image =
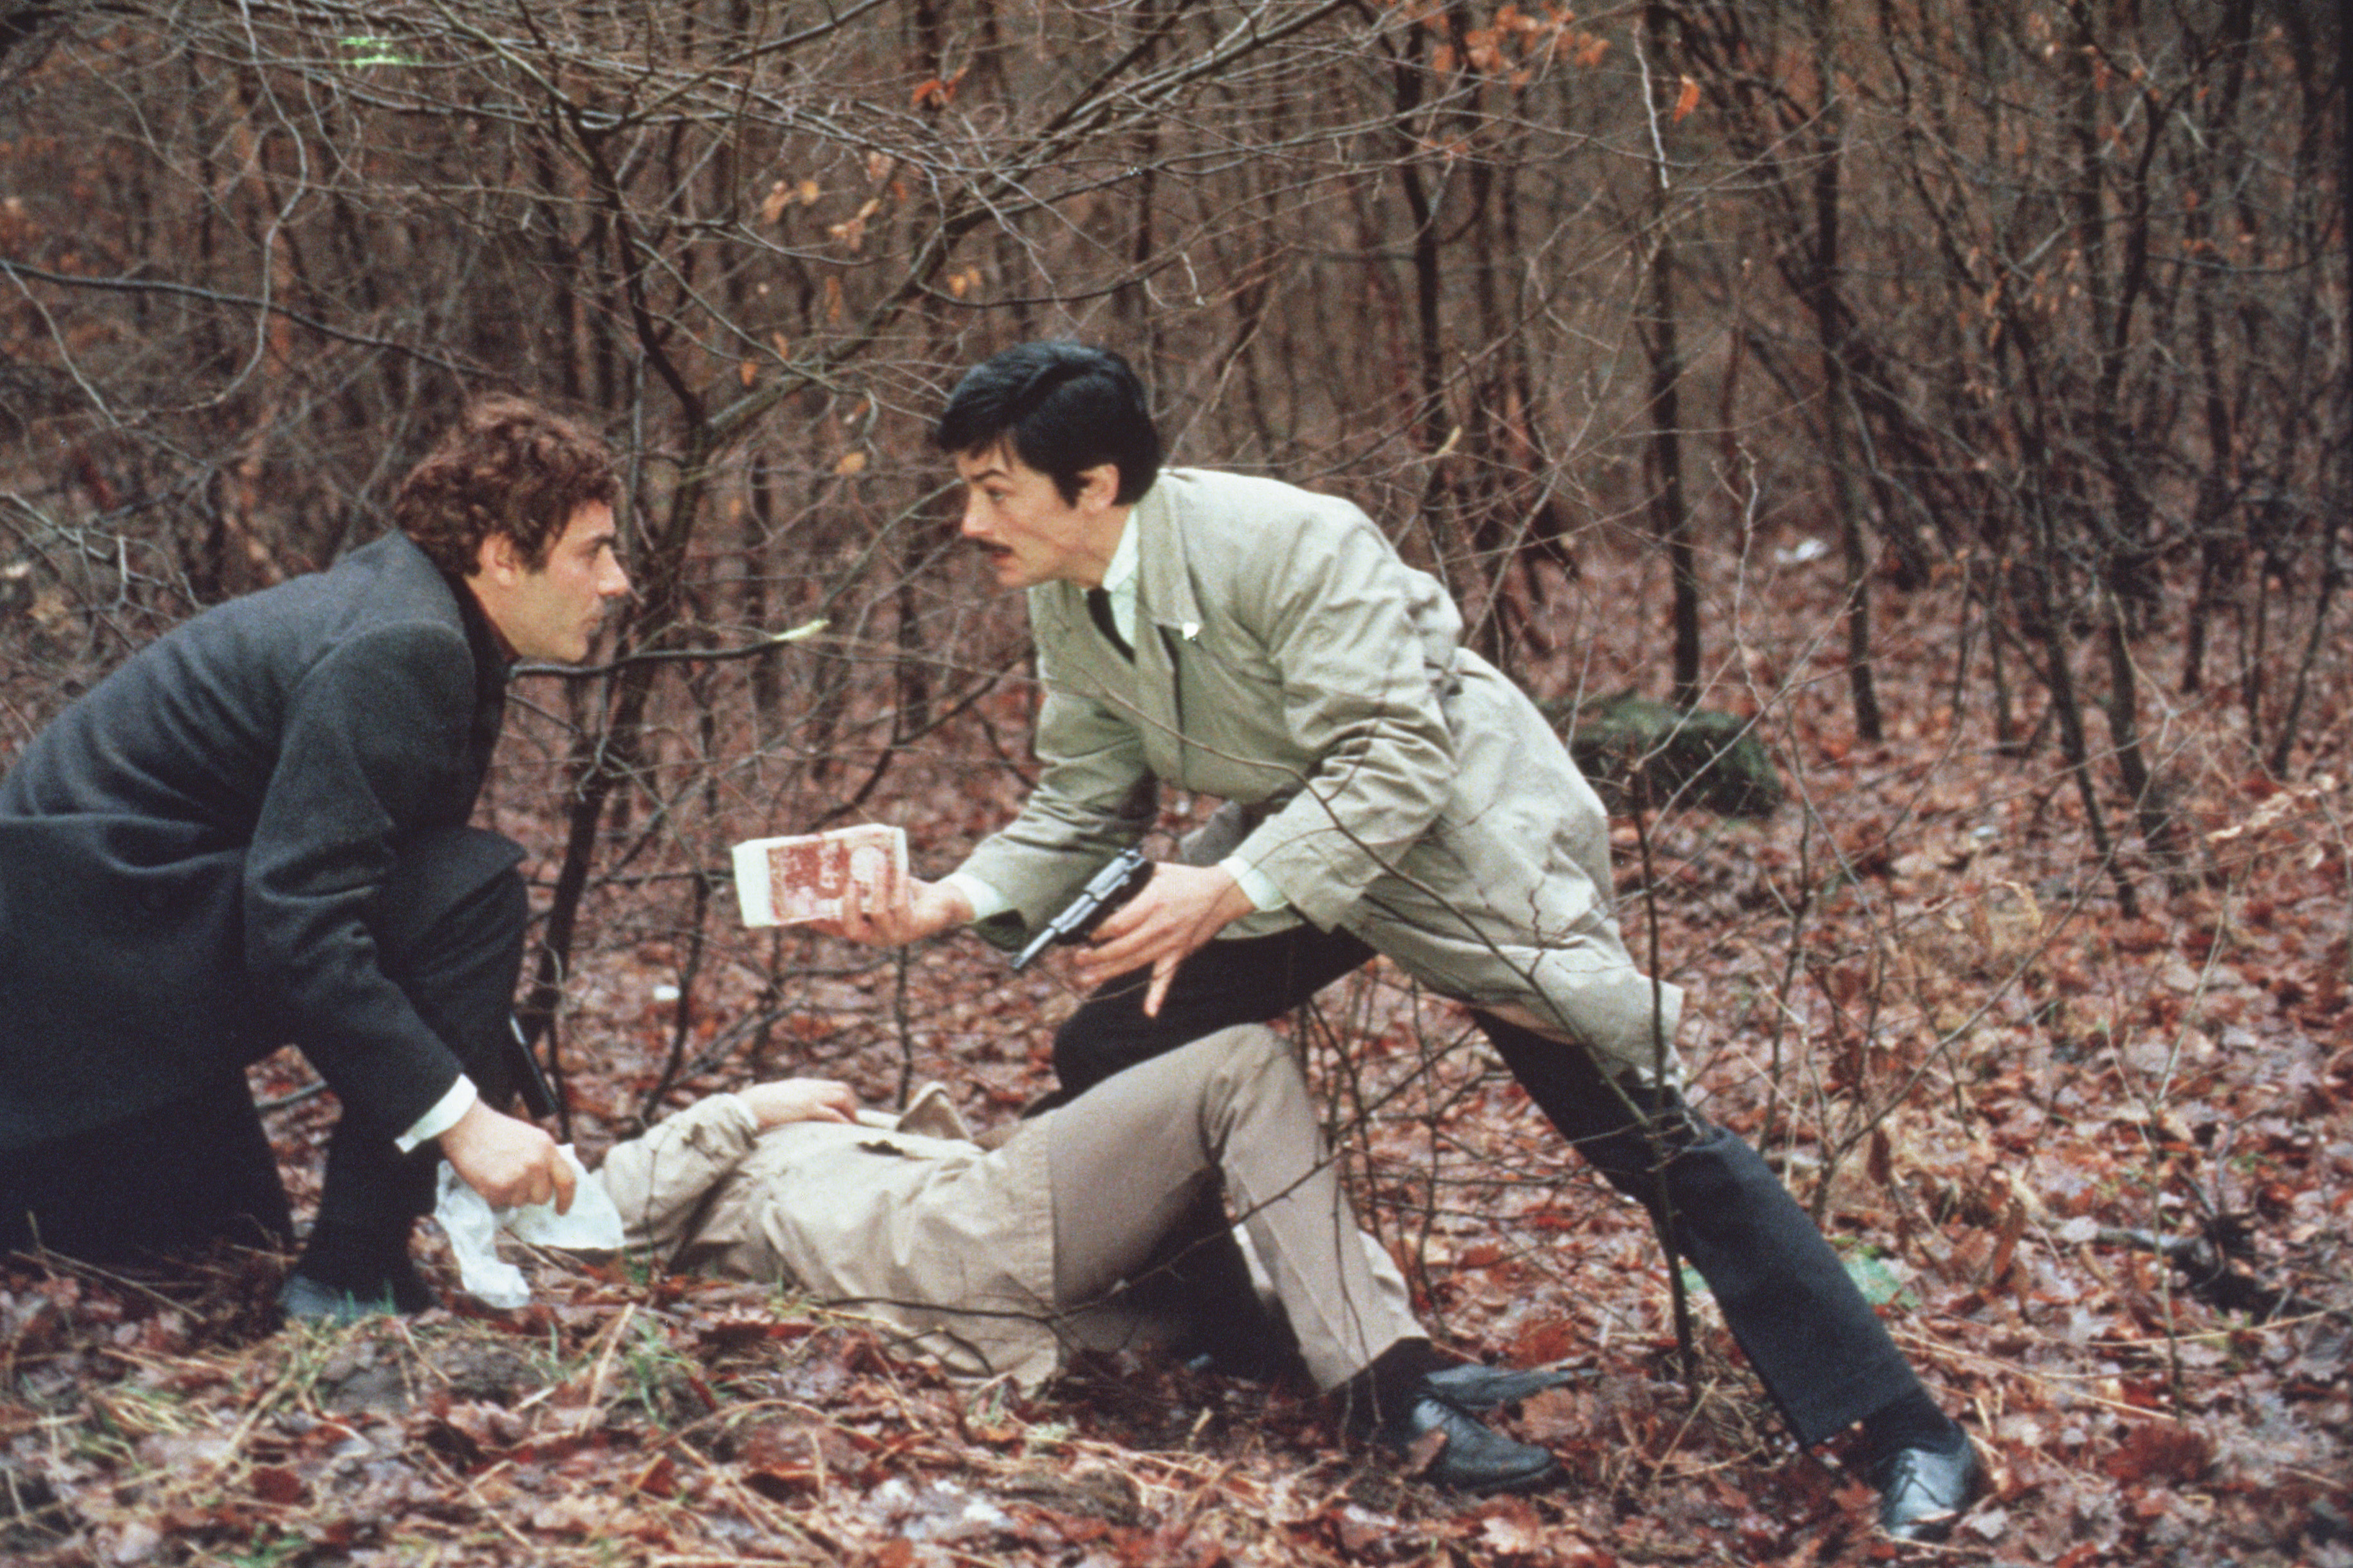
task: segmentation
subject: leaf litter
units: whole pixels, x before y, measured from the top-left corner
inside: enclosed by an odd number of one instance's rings
[[[1796,683],[1761,722],[1799,801],[1762,825],[1685,816],[1617,823],[1620,899],[1641,952],[1654,889],[1662,973],[1698,993],[1683,1047],[1706,1111],[1762,1147],[1840,1248],[1936,1394],[1980,1442],[1995,1485],[1946,1546],[1900,1546],[1873,1535],[1872,1493],[1831,1454],[1794,1451],[1704,1300],[1692,1365],[1676,1356],[1666,1279],[1641,1212],[1583,1173],[1453,1008],[1377,963],[1295,1021],[1361,1205],[1445,1343],[1463,1355],[1577,1372],[1503,1418],[1562,1458],[1564,1483],[1532,1498],[1453,1498],[1342,1436],[1308,1389],[1219,1377],[1145,1350],[1083,1353],[1041,1394],[954,1384],[866,1323],[766,1288],[531,1256],[533,1303],[504,1315],[469,1307],[428,1226],[419,1247],[448,1306],[333,1332],[271,1326],[285,1258],[224,1249],[168,1286],[39,1258],[0,1264],[0,1561],[46,1564],[800,1563],[1134,1565],[1472,1563],[1535,1567],[1660,1563],[2353,1564],[2353,1049],[2342,692],[2314,721],[2337,752],[2285,787],[2232,773],[2227,723],[2182,743],[2188,861],[2129,851],[2143,912],[2118,920],[2066,775],[2047,757],[1999,760],[1923,671],[1882,747],[1853,742],[1829,682]],[[799,994],[754,1062],[736,1046],[689,1059],[670,1102],[764,1075],[821,1071],[887,1102],[913,1077],[946,1081],[976,1125],[1005,1120],[1050,1082],[1046,1041],[1073,998],[1052,973],[1010,979],[976,943],[944,942],[894,963],[805,940],[705,961],[702,1043],[767,996]],[[624,1137],[674,1049],[658,993],[682,962],[673,931],[612,914],[566,1020],[568,1081],[585,1147]],[[895,810],[943,865],[1010,804],[945,754],[894,769]],[[290,1053],[256,1070],[286,1171],[297,1205],[314,1201],[317,1143],[334,1110]],[[545,848],[554,827],[504,806],[501,825]]]

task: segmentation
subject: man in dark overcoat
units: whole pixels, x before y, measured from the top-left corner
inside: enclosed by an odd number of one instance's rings
[[[491,397],[473,404],[396,492],[393,531],[317,573],[209,609],[139,651],[39,732],[0,781],[0,1250],[37,1247],[108,1265],[174,1258],[222,1236],[270,1244],[291,1238],[290,1210],[243,1069],[282,1043],[296,1043],[340,1101],[317,1217],[281,1300],[294,1315],[339,1318],[430,1304],[407,1253],[413,1220],[428,1205],[437,1151],[494,1205],[570,1200],[571,1171],[544,1131],[503,1112],[529,1060],[517,1052],[510,1013],[528,914],[516,844],[468,825],[500,731],[507,672],[514,660],[584,658],[607,603],[629,586],[614,553],[616,473],[607,447],[577,426],[519,398]]]

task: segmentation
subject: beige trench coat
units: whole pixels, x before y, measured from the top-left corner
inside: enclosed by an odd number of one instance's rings
[[[1058,582],[1029,590],[1029,605],[1045,696],[1035,744],[1046,769],[1018,818],[979,846],[960,868],[1008,896],[1015,910],[983,933],[1001,941],[1050,918],[1099,865],[1153,825],[1158,781],[1220,798],[1245,809],[1223,814],[1240,843],[1207,843],[1186,858],[1207,863],[1236,851],[1271,879],[1299,918],[1354,933],[1429,986],[1555,1037],[1586,1042],[1615,1070],[1645,1076],[1679,1022],[1683,993],[1634,967],[1611,913],[1606,812],[1534,703],[1495,668],[1459,645],[1461,617],[1439,582],[1407,564],[1357,507],[1270,479],[1172,468],[1136,503],[1138,621],[1133,666],[1092,627],[1080,587]],[[1263,915],[1229,928],[1238,937],[1270,929]]]
[[[1054,1316],[1053,1212],[1046,1138],[1017,1136],[992,1157],[965,1140],[865,1125],[797,1121],[762,1132],[741,1098],[725,1093],[706,1098],[611,1152],[597,1173],[622,1215],[630,1250],[649,1252],[670,1267],[789,1283],[819,1300],[876,1317],[960,1376],[1008,1375],[1032,1388],[1056,1371],[1061,1345]],[[924,1121],[929,1097],[918,1095],[899,1127],[955,1124]]]

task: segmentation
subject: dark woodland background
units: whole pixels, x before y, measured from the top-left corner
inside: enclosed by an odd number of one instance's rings
[[[2347,772],[2353,769],[2353,355],[2348,355],[2347,30],[2337,7],[2281,0],[1669,0],[1577,13],[1542,0],[877,0],[569,5],[0,2],[0,761],[127,652],[198,608],[317,567],[379,530],[387,491],[468,393],[517,388],[581,412],[626,452],[631,602],[588,673],[523,673],[486,811],[529,847],[543,915],[524,1005],[552,1023],[581,1142],[592,1150],[692,1092],[792,1071],[846,1076],[878,1100],[938,1077],[983,1121],[1034,1093],[1067,989],[957,940],[892,956],[741,929],[720,873],[732,841],[870,818],[905,824],[921,873],[938,875],[1020,799],[1036,698],[1021,613],[955,544],[958,500],[923,434],[957,372],[1011,342],[1067,334],[1120,348],[1146,379],[1177,461],[1262,470],[1357,500],[1457,595],[1476,645],[1563,715],[1620,692],[1732,714],[1770,754],[1785,799],[1763,818],[1722,818],[1655,768],[1620,793],[1620,912],[1645,961],[1699,993],[1684,1043],[1710,1109],[1780,1161],[1993,1460],[2000,1489],[1941,1556],[2060,1564],[2353,1562],[2346,1240],[2353,1183]],[[1789,1454],[1717,1332],[1678,1363],[1654,1248],[1635,1215],[1582,1178],[1454,1012],[1376,969],[1299,1020],[1366,1210],[1458,1349],[1585,1370],[1520,1416],[1571,1468],[1561,1493],[1466,1508],[1339,1446],[1311,1403],[1130,1357],[1029,1404],[889,1360],[867,1330],[744,1291],[540,1264],[540,1307],[324,1338],[256,1333],[275,1262],[234,1259],[194,1299],[36,1261],[0,1279],[0,1548],[30,1562],[1835,1562],[1875,1557],[1862,1493],[1831,1461]],[[330,1108],[290,1055],[260,1075],[298,1192]]]

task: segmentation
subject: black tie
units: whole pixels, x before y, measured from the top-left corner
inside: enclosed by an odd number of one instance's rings
[[[1131,644],[1119,632],[1112,609],[1109,594],[1104,588],[1098,586],[1085,590],[1085,597],[1090,616],[1096,626],[1126,660],[1133,663],[1134,656]]]

